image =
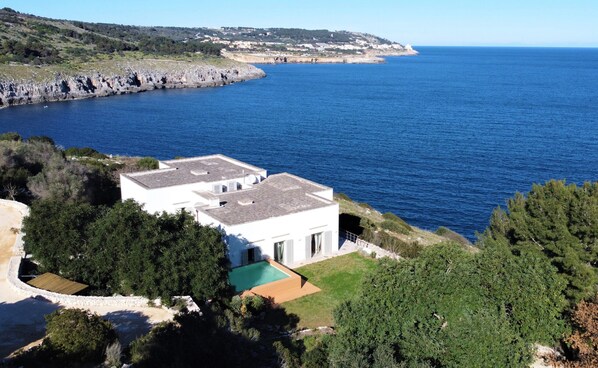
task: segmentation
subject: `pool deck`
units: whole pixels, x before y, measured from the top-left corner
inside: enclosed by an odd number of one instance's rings
[[[319,255],[310,259],[295,263],[287,267],[271,260],[267,261],[273,266],[292,277],[289,278],[258,286],[243,292],[240,296],[259,295],[266,298],[272,298],[274,302],[279,304],[305,296],[316,293],[320,291],[318,287],[310,283],[305,280],[291,269],[322,261],[334,257],[358,251],[359,247],[353,242],[340,238],[339,241],[339,249],[333,253],[328,255]]]
[[[259,295],[265,298],[271,298],[274,302],[278,304],[312,294],[320,291],[320,289],[302,278],[302,277],[290,269],[272,260],[267,260],[271,265],[290,277],[255,287],[251,289],[244,291],[241,296]]]

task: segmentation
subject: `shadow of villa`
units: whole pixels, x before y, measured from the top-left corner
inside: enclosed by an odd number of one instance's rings
[[[12,303],[0,302],[0,358],[5,358],[16,350],[40,339],[45,335],[45,328],[46,324],[44,316],[51,313],[61,307],[42,298],[28,298]]]
[[[120,310],[122,311],[109,312],[101,317],[111,322],[118,334],[121,345],[126,346],[132,341],[141,336],[149,332],[152,327],[148,317],[140,312],[127,310]]]

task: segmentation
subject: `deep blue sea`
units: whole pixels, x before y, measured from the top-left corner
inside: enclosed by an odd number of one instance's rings
[[[384,212],[392,211],[413,224],[428,229],[446,226],[473,239],[475,231],[483,231],[494,207],[502,204],[517,191],[527,192],[533,183],[542,183],[552,178],[565,179],[571,183],[598,180],[598,49],[462,48],[421,47],[419,57],[391,57],[382,65],[262,65],[268,78],[213,89],[169,90],[98,99],[18,107],[0,110],[0,131],[18,131],[24,136],[49,135],[61,146],[89,146],[106,153],[149,156],[165,159],[174,157],[222,153],[268,169],[271,173],[287,171],[333,187],[359,201],[367,202]]]

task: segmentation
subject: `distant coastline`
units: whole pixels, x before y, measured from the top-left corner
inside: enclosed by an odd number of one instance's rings
[[[371,64],[384,63],[384,56],[413,56],[418,55],[418,52],[410,47],[404,50],[395,50],[388,52],[378,53],[355,54],[339,55],[322,55],[296,54],[275,52],[267,53],[241,52],[234,52],[223,50],[222,55],[227,58],[240,62],[252,64],[344,64]]]
[[[258,79],[267,76],[262,70],[251,65],[224,60],[219,65],[202,62],[158,59],[107,61],[82,66],[81,70],[73,71],[57,69],[48,66],[41,68],[20,65],[8,66],[3,71],[14,69],[15,73],[0,75],[0,109],[12,106],[84,99],[142,92],[159,89],[186,88],[200,88],[222,86],[253,79]]]

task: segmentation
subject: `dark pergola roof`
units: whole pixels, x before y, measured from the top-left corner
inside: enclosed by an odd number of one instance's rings
[[[55,274],[51,273],[45,273],[27,282],[27,284],[37,288],[49,291],[67,295],[72,295],[80,292],[88,287],[87,285],[69,280]]]

